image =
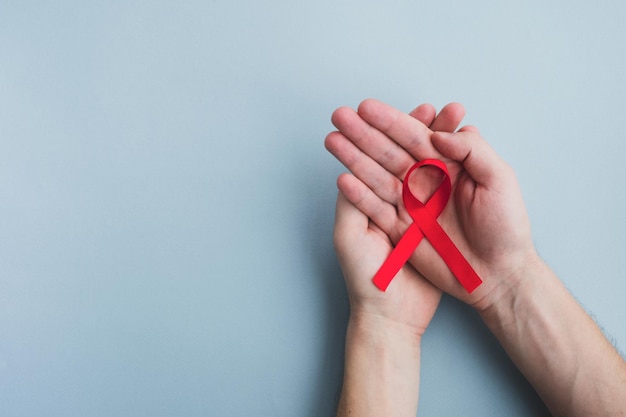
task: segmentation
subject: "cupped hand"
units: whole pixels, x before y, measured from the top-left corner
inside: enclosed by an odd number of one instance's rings
[[[477,129],[470,126],[462,128],[456,133],[432,133],[440,129],[433,120],[431,129],[414,117],[416,111],[406,114],[376,100],[365,100],[359,107],[357,112],[344,108],[337,109],[332,119],[338,130],[326,136],[326,147],[354,174],[341,176],[338,181],[339,188],[348,201],[368,216],[393,243],[397,242],[412,221],[403,206],[401,196],[402,179],[408,170],[416,161],[431,158],[441,159],[446,163],[453,183],[452,197],[438,220],[444,229],[483,280],[483,284],[470,295],[464,290],[426,239],[421,242],[410,261],[420,273],[441,289],[481,309],[486,308],[498,299],[501,294],[519,283],[514,279],[518,270],[536,259],[528,219],[517,182],[511,169],[480,136]],[[416,187],[411,180],[412,192],[424,202],[438,185],[436,177],[422,171]],[[464,113],[462,106],[454,103],[441,110],[462,117]],[[394,285],[395,278],[388,290]]]
[[[334,235],[334,244],[343,273],[350,300],[351,318],[358,318],[360,322],[382,323],[403,329],[413,334],[420,336],[424,333],[435,312],[441,297],[441,291],[424,278],[410,265],[405,265],[397,275],[395,285],[384,293],[372,284],[371,278],[391,251],[393,247],[389,237],[339,191],[337,202]]]
[[[423,334],[435,312],[441,297],[441,290],[426,280],[410,265],[406,264],[396,276],[394,286],[389,288],[385,294],[372,284],[371,279],[394,247],[388,233],[373,221],[379,214],[362,210],[371,208],[371,204],[363,200],[359,194],[367,189],[355,176],[345,173],[338,178],[338,186],[340,190],[337,201],[334,243],[344,275],[350,299],[352,317],[358,316],[361,322],[382,322],[405,329],[417,335]],[[455,131],[464,115],[464,109],[459,105],[452,105],[445,108],[437,115],[433,106],[421,105],[410,113],[413,119],[445,131]],[[337,136],[339,146],[351,146],[352,142],[344,140],[342,133],[336,132],[327,138],[326,144],[331,150],[336,142],[333,136]],[[357,148],[348,148],[348,153],[340,155],[347,156]]]

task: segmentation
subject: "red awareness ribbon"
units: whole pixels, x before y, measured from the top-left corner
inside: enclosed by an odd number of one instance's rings
[[[402,267],[409,259],[423,238],[426,237],[448,266],[451,271],[468,293],[471,293],[483,282],[437,221],[438,217],[444,209],[450,197],[452,186],[446,165],[442,161],[434,159],[427,159],[416,163],[409,170],[404,179],[402,196],[405,207],[414,221],[405,232],[389,256],[373,278],[373,282],[381,291],[385,291],[392,280]],[[445,173],[443,182],[431,197],[425,204],[420,201],[414,196],[409,187],[409,177],[417,169],[424,166],[433,166]]]

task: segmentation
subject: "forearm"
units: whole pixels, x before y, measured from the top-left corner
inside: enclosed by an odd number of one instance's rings
[[[606,339],[598,327],[589,316],[579,305],[550,269],[542,262],[535,262],[524,271],[518,288],[509,296],[503,297],[491,307],[480,314],[494,333],[517,366],[535,388],[555,416],[626,416],[626,364]]]
[[[421,336],[376,318],[362,318],[352,314],[348,327],[346,342],[346,353],[343,389],[338,409],[337,417],[351,416],[358,417],[377,416],[412,417],[416,416],[419,390],[420,350]]]

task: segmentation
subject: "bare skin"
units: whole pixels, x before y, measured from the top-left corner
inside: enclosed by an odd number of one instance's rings
[[[386,233],[344,196],[340,190],[337,201],[334,241],[349,293],[351,312],[346,341],[346,363],[342,395],[339,406],[338,416],[356,415],[361,416],[376,415],[415,416],[418,403],[421,337],[433,317],[441,297],[441,290],[426,280],[411,265],[405,265],[395,278],[395,285],[385,293],[380,292],[371,282],[371,278],[393,247],[392,242]],[[454,131],[464,116],[464,107],[454,103],[444,108],[436,117],[434,107],[427,105],[420,106],[410,113],[412,117],[435,128]],[[343,176],[338,180],[340,184],[352,178]],[[350,147],[343,152],[352,152]]]
[[[385,371],[380,392],[363,382],[345,385],[339,416],[364,402],[365,388],[378,392],[392,404],[407,404],[405,409],[380,409],[370,415],[415,415],[418,397],[393,390],[386,392],[384,386],[394,387],[391,369],[419,371],[419,342],[390,330],[407,326],[420,338],[434,313],[437,288],[448,293],[475,307],[517,365],[555,415],[580,416],[626,415],[626,364],[553,273],[537,255],[532,243],[529,223],[517,181],[512,170],[481,137],[476,127],[465,127],[453,134],[433,131],[454,131],[460,121],[449,115],[463,108],[455,103],[435,119],[419,119],[414,112],[408,115],[375,100],[365,100],[356,111],[346,108],[336,110],[331,119],[338,130],[327,135],[325,146],[352,172],[338,177],[339,195],[334,243],[345,275],[353,310],[348,331],[346,358],[346,375],[364,377],[363,372],[372,371],[372,355],[389,354],[392,348],[394,355]],[[453,183],[453,197],[438,220],[484,281],[474,293],[467,294],[428,242],[421,242],[407,265],[394,280],[386,293],[377,293],[370,279],[411,222],[401,202],[401,181],[413,162],[428,158],[442,159],[448,167]],[[427,174],[422,180],[421,199],[433,191],[433,183]],[[400,395],[407,401],[393,402],[394,395]],[[353,415],[370,416],[367,408]],[[434,108],[422,106],[429,115],[433,115]],[[420,385],[417,377],[411,388]],[[386,317],[384,322],[370,317]],[[370,345],[370,351],[366,352],[361,347]]]

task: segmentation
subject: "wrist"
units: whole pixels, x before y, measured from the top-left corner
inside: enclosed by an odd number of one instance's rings
[[[593,415],[612,415],[625,404],[620,384],[626,381],[626,365],[591,318],[580,306],[550,268],[538,258],[518,271],[514,288],[502,292],[487,308],[478,311],[485,323],[498,339],[512,360],[536,390],[554,415],[580,416]]]
[[[383,415],[406,416],[415,416],[417,409],[419,386],[421,336],[386,318],[377,315],[360,312],[352,312],[348,326],[346,341],[346,354],[343,389],[337,416],[359,415],[364,416],[379,416]]]
[[[550,271],[541,258],[533,251],[521,258],[516,267],[509,268],[502,272],[496,272],[492,274],[497,283],[490,289],[488,293],[472,305],[478,312],[486,323],[508,322],[510,319],[515,317],[515,310],[520,304],[520,300],[531,296],[538,289],[534,284],[539,277],[544,276]]]
[[[376,312],[367,311],[366,309],[353,309],[351,312],[348,325],[348,333],[353,332],[363,337],[374,338],[391,342],[395,341],[412,346],[419,346],[423,332],[408,324],[396,321]]]

